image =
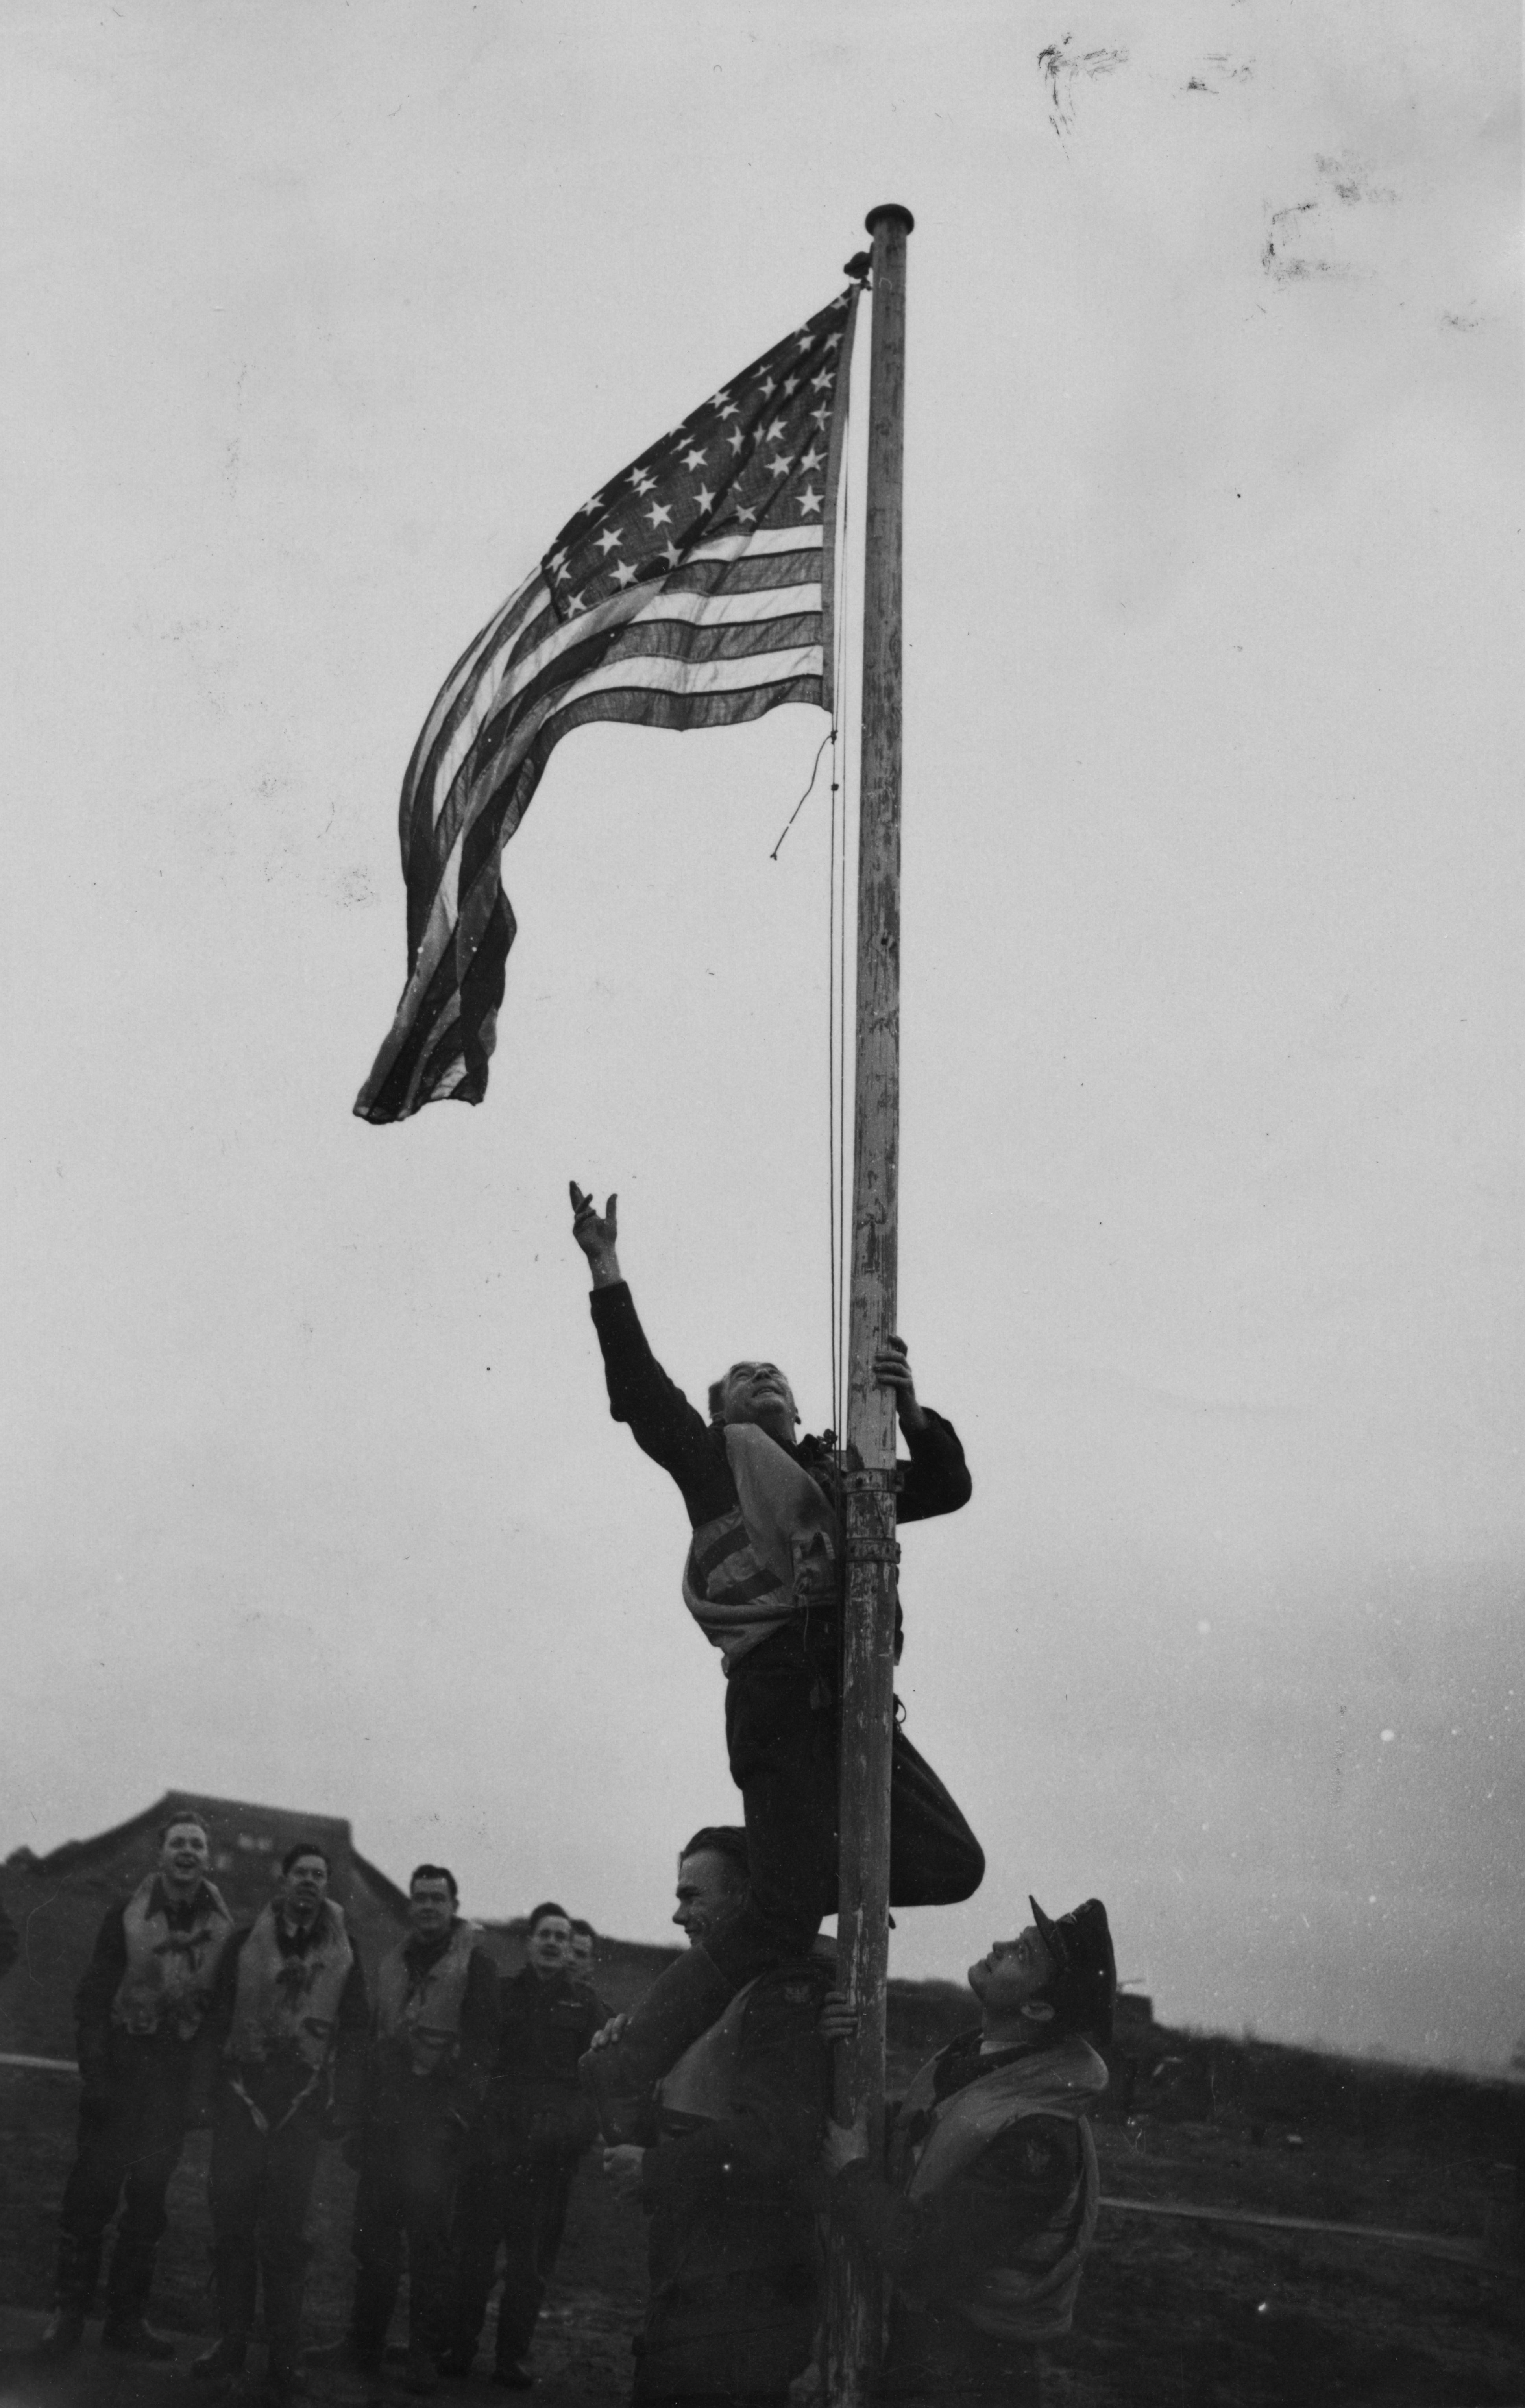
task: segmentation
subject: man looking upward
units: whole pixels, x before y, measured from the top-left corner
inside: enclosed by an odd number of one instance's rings
[[[586,2070],[610,2141],[640,2138],[648,2089],[742,1985],[772,1964],[807,1956],[823,1915],[836,1910],[842,1550],[834,1450],[826,1439],[796,1439],[798,1413],[788,1380],[771,1361],[738,1361],[711,1387],[707,1423],[653,1357],[618,1262],[615,1197],[601,1214],[573,1183],[573,1236],[591,1264],[591,1310],[603,1354],[611,1414],[677,1483],[693,1531],[681,1585],[687,1608],[725,1661],[727,1742],[732,1776],[742,1793],[750,1876],[744,1897],[640,2001],[617,2041],[591,2054]],[[942,1784],[897,1727],[892,1742],[890,1902],[898,1905],[942,1904],[970,1897],[984,1875],[982,1849]],[[900,1524],[957,1511],[972,1488],[953,1426],[919,1401],[903,1342],[888,1338],[874,1359],[875,1377],[892,1389],[911,1459],[897,1469],[896,1518]]]
[[[323,2139],[331,2114],[344,2129],[357,2122],[368,2023],[365,1981],[339,1907],[328,1897],[329,1859],[321,1844],[302,1840],[282,1859],[281,1893],[224,1951],[201,2045],[219,2052],[212,2093],[213,2132],[209,2184],[220,2339],[191,2370],[203,2382],[238,2373],[245,2363],[262,2268],[269,2397],[284,2403],[299,2386],[300,2329],[308,2248],[308,2213]]]
[[[833,2214],[882,2262],[894,2280],[887,2348],[874,2397],[920,2408],[1041,2408],[1041,2345],[1070,2331],[1081,2272],[1095,2230],[1100,2185],[1087,2115],[1107,2087],[1107,2067],[1092,2044],[1110,2041],[1116,1982],[1106,1908],[1093,1898],[1054,1922],[1029,1899],[1034,1922],[1013,1940],[998,1942],[968,1972],[982,2021],[923,2066],[897,2112],[891,2135],[887,2181],[870,2159],[866,2132],[829,2125],[827,2151]],[[834,1993],[821,2022],[826,2037],[845,2038],[854,2021],[846,1999]]]
[[[77,2153],[63,2196],[55,2312],[37,2347],[44,2358],[67,2357],[79,2345],[98,2278],[106,2227],[123,2204],[107,2285],[104,2345],[143,2359],[168,2359],[174,2347],[144,2321],[159,2242],[167,2221],[166,2194],[188,2128],[196,2043],[222,1956],[233,1933],[233,1918],[208,1875],[210,1855],[207,1828],[197,1813],[183,1811],[162,1825],[157,1865],[126,1902],[108,1910],[75,2001],[81,2092]]]

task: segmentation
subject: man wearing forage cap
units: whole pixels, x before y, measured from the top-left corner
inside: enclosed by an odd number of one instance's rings
[[[1110,2042],[1116,1980],[1105,1906],[1091,1899],[1054,1922],[1029,1899],[1034,1921],[1014,1940],[998,1942],[968,1973],[983,2019],[922,2067],[892,2121],[885,2175],[870,2162],[865,2134],[830,2125],[826,2146],[833,2212],[885,2266],[894,2284],[886,2354],[875,2397],[941,2408],[993,2402],[1032,2408],[1043,2399],[1039,2344],[1069,2332],[1083,2264],[1094,2236],[1100,2183],[1087,2114],[1107,2087],[1107,2069],[1094,2045]],[[838,2038],[853,2028],[849,2002],[835,1993],[822,2029]]]

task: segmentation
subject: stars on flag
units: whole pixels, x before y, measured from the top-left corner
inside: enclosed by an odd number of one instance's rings
[[[541,566],[555,612],[564,619],[582,615],[641,584],[658,583],[684,567],[697,550],[734,537],[744,548],[758,530],[819,527],[828,508],[827,454],[848,299],[844,294],[648,448],[629,468],[573,514]]]

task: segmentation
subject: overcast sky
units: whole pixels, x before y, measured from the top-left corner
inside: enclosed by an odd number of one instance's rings
[[[608,1416],[565,1183],[620,1190],[623,1259],[658,1354],[691,1394],[741,1353],[783,1360],[813,1426],[827,1418],[827,819],[820,789],[770,861],[826,726],[801,706],[725,735],[583,729],[558,750],[505,868],[520,924],[487,1102],[377,1130],[350,1115],[405,973],[395,797],[419,725],[451,662],[586,494],[838,289],[871,204],[910,205],[901,1317],[922,1388],[966,1440],[974,1501],[904,1541],[908,1729],[966,1804],[991,1867],[968,1908],[902,1915],[891,1970],[956,1974],[993,1937],[1094,1891],[1109,1902],[1122,1963],[1173,2020],[1497,2067],[1523,2028],[1521,1836],[1521,543],[1518,10],[1491,0],[1177,0],[1173,7],[568,5],[11,0],[3,129],[7,216],[6,1024],[7,1717],[0,1851],[91,1833],[176,1785],[351,1816],[359,1846],[394,1875],[442,1856],[483,1914],[554,1894],[612,1931],[663,1933],[676,1842],[739,1806],[724,1763],[721,1670],[681,1608],[678,1497]]]

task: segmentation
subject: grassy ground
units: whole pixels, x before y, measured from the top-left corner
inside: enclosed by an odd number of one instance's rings
[[[1371,2243],[1104,2213],[1084,2282],[1074,2333],[1052,2353],[1048,2382],[1053,2408],[1518,2408],[1525,2402],[1525,2267],[1449,2265]],[[1265,2130],[1259,2143],[1238,2114],[1221,2112],[1211,2124],[1157,2113],[1097,2126],[1104,2193],[1129,2200],[1175,2199],[1479,2239],[1501,2186],[1497,2170],[1475,2145],[1448,2155],[1410,2136],[1370,2140],[1346,2132]],[[140,2373],[89,2346],[68,2370],[46,2377],[27,2370],[20,2354],[39,2329],[50,2276],[54,2214],[71,2148],[74,2087],[62,2078],[0,2071],[0,2403],[22,2408],[187,2408],[183,2367],[211,2328],[204,2198],[207,2139],[194,2140],[177,2177],[153,2316],[180,2344],[180,2367]],[[617,2205],[590,2160],[576,2184],[562,2259],[537,2348],[537,2399],[547,2408],[612,2408],[626,2398],[643,2288],[643,2227],[639,2213]],[[328,2152],[317,2195],[308,2324],[315,2340],[342,2331],[349,2298],[348,2217],[353,2178]],[[402,2395],[396,2369],[377,2387],[337,2377],[314,2379],[314,2400],[353,2403]],[[465,2398],[494,2399],[481,2370]],[[442,2408],[463,2396],[453,2385],[441,2392]]]

